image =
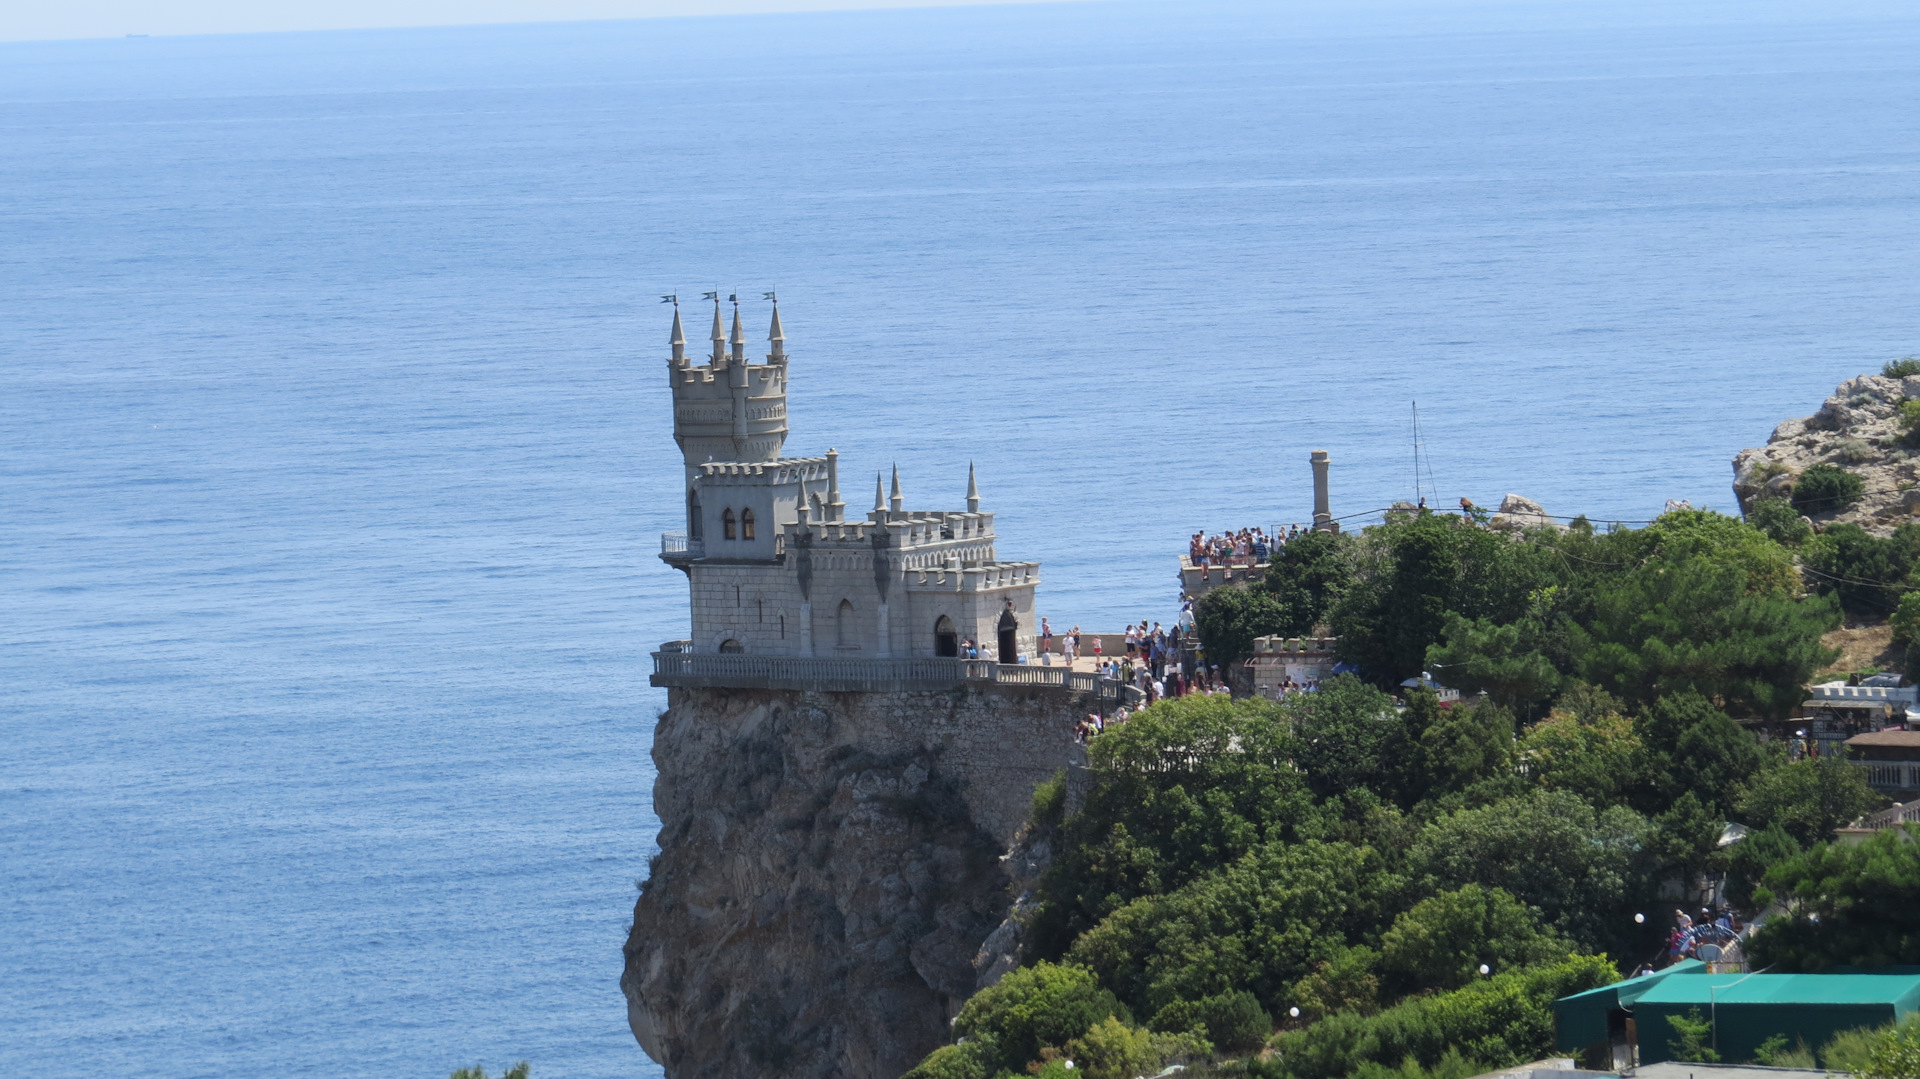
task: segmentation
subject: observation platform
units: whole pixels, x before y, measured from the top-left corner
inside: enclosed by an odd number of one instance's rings
[[[672,647],[683,642],[669,642],[669,646],[653,654],[654,670],[649,683],[655,687],[776,689],[824,692],[888,692],[993,686],[1052,688],[1096,698],[1102,702],[1135,706],[1144,699],[1137,688],[1094,674],[1064,667],[998,663],[994,661],[928,657],[882,658],[833,658],[680,651]]]

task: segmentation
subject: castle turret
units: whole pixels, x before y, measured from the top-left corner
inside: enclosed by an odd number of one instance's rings
[[[974,465],[970,461],[969,466],[968,488],[966,495],[967,512],[972,513],[979,513],[980,498],[975,475]]]
[[[712,355],[708,364],[694,365],[685,357],[684,340],[676,307],[670,377],[674,403],[674,428],[690,487],[700,465],[709,462],[769,462],[779,459],[787,433],[786,384],[788,366],[783,357],[779,363],[749,364],[744,356],[745,336],[737,305],[730,339],[724,327],[717,299],[712,326]]]
[[[784,334],[781,323],[776,299],[773,304],[769,336],[771,350],[767,358],[769,363],[783,364],[787,360],[784,348]]]

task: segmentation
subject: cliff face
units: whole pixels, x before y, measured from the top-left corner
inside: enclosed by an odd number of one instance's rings
[[[1920,511],[1920,458],[1902,444],[1896,409],[1906,400],[1920,397],[1920,375],[1898,379],[1877,375],[1863,375],[1841,383],[1813,416],[1781,422],[1770,437],[1767,446],[1742,450],[1734,459],[1734,490],[1744,512],[1763,491],[1770,496],[1789,496],[1799,474],[1811,465],[1826,462],[1861,476],[1865,490],[1860,501],[1842,512],[1813,516],[1814,523],[1851,522],[1882,535]]]
[[[621,980],[635,1037],[672,1079],[749,1076],[893,1079],[945,1039],[951,1017],[983,978],[1005,968],[997,949],[982,947],[1001,925],[1014,898],[1002,859],[1027,815],[1033,787],[1080,756],[1072,735],[1077,705],[1057,691],[818,694],[769,690],[675,689],[657,727],[653,755],[659,770],[655,798],[662,848],[636,906]]]

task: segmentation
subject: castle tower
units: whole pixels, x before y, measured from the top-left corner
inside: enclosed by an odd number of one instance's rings
[[[787,367],[783,335],[776,319],[774,352],[764,364],[750,364],[744,356],[745,337],[736,303],[731,340],[724,329],[717,295],[711,336],[713,351],[707,363],[695,366],[685,355],[684,337],[679,328],[677,306],[669,373],[673,398],[675,439],[682,451],[686,478],[690,488],[701,464],[708,462],[769,462],[779,459],[788,430],[786,418]]]

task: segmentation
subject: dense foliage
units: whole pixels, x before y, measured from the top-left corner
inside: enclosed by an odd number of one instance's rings
[[[1823,462],[1810,466],[1802,472],[1795,482],[1791,496],[1792,504],[1804,513],[1811,514],[1837,513],[1851,507],[1863,494],[1864,482],[1859,476],[1837,466]]]
[[[1858,845],[1822,844],[1779,860],[1766,870],[1759,900],[1778,898],[1790,905],[1791,915],[1773,919],[1755,934],[1750,950],[1756,961],[1791,971],[1816,971],[1838,966],[1920,965],[1920,908],[1913,900],[1920,892],[1920,848],[1903,828],[1877,833]]]
[[[1318,537],[1258,588],[1224,590],[1286,612],[1288,632],[1322,619],[1339,629],[1346,657],[1361,669],[1281,702],[1202,696],[1161,701],[1090,743],[1091,788],[1071,815],[1057,781],[1035,794],[1035,825],[1053,853],[1024,926],[1023,967],[969,1002],[954,1026],[960,1041],[927,1057],[913,1079],[978,1079],[1136,1071],[1213,1057],[1241,1058],[1222,1074],[1299,1079],[1450,1079],[1543,1056],[1551,1045],[1551,999],[1605,982],[1662,950],[1663,923],[1665,881],[1725,871],[1735,893],[1756,902],[1797,888],[1794,866],[1825,854],[1832,828],[1881,803],[1841,762],[1790,762],[1731,718],[1782,716],[1809,675],[1832,657],[1819,638],[1838,618],[1832,598],[1803,594],[1792,556],[1757,528],[1717,514],[1681,510],[1642,530],[1499,533],[1448,517],[1409,513],[1358,536]],[[1483,697],[1447,708],[1430,691],[1383,692],[1424,667]],[[1719,843],[1728,820],[1747,824],[1753,836],[1727,850]]]

